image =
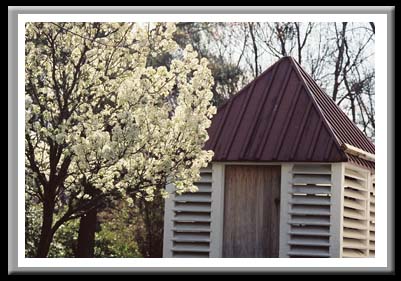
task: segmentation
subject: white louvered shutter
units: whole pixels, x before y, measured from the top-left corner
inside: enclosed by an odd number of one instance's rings
[[[343,222],[342,253],[342,257],[352,257],[350,258],[364,257],[368,257],[369,237],[369,220],[368,207],[370,195],[370,190],[368,184],[368,173],[356,169],[352,169],[352,167],[346,167],[344,175]]]
[[[172,241],[171,256],[174,258],[190,258],[188,257],[198,258],[209,257],[210,249],[211,200],[212,169],[209,167],[201,170],[201,179],[195,183],[199,190],[193,193],[189,192],[181,195],[174,196],[171,210],[173,213],[171,226],[172,235],[171,237]],[[166,212],[170,211],[166,209]],[[167,228],[165,231],[169,231]]]
[[[331,187],[332,187],[331,178],[331,164],[320,165],[310,164],[306,165],[295,164],[292,169],[290,179],[291,183],[289,188],[288,207],[289,229],[288,236],[288,256],[296,258],[311,257],[329,257],[330,223]]]
[[[375,255],[375,175],[372,175],[371,179],[370,194],[370,203],[369,210],[370,214],[369,223],[369,257],[374,257]]]

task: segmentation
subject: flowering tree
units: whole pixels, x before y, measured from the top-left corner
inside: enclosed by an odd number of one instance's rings
[[[134,196],[152,200],[156,193],[167,196],[164,186],[168,183],[175,183],[177,193],[197,190],[193,183],[199,176],[199,169],[207,165],[212,156],[212,151],[203,151],[202,147],[208,136],[206,132],[215,109],[210,102],[212,97],[211,88],[213,81],[206,59],[198,59],[197,53],[189,45],[182,51],[172,38],[176,25],[160,23],[143,25],[126,23],[31,23],[26,25],[26,67],[25,71],[26,113],[25,148],[26,158],[26,188],[27,198],[35,198],[42,206],[42,218],[37,257],[46,257],[55,232],[67,221],[84,216],[97,208],[106,199],[116,193],[131,203]],[[168,67],[163,66],[155,68],[149,65],[149,59],[168,53],[174,58]]]

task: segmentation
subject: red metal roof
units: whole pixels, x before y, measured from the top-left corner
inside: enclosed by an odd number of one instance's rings
[[[368,152],[374,154],[375,148],[371,142],[323,90],[312,79],[292,57],[284,57],[269,68],[218,109],[217,114],[213,117],[212,124],[208,131],[209,139],[205,145],[205,149],[214,150],[214,161],[245,161],[286,162],[343,162],[350,161],[358,165],[373,169],[375,163],[346,154],[341,148],[342,143],[346,143]]]

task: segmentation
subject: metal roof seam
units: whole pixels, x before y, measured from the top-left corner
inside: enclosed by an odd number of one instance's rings
[[[328,110],[330,114],[324,114],[324,110],[322,110],[323,114],[327,119],[328,120],[328,124],[333,128],[333,131],[336,132],[336,135],[343,136],[342,138],[345,139],[351,139],[355,142],[359,141],[350,133],[350,129],[347,121],[342,120],[338,120],[332,117],[336,114],[333,110],[334,110],[328,102],[322,95],[327,95],[324,93],[319,93],[319,88],[316,84],[315,86],[311,81],[308,81],[309,85],[317,90],[317,92],[314,92],[315,94],[316,99],[319,101],[318,104],[321,103],[325,106],[327,112]],[[331,125],[331,123],[335,124],[340,127],[341,126],[345,126],[349,129],[344,131],[342,130],[338,130],[332,126]],[[340,139],[339,140],[341,144],[345,141]],[[341,124],[337,122],[342,121],[342,124]],[[305,75],[308,80],[310,78]]]
[[[291,63],[295,66],[296,72],[298,76],[308,90],[308,95],[311,97],[313,104],[316,108],[320,117],[324,120],[324,125],[329,133],[333,138],[338,149],[341,153],[343,153],[341,149],[340,150],[341,145],[340,142],[336,136],[328,125],[328,120],[327,122],[326,118],[322,112],[322,110],[316,101],[314,96],[311,94],[311,90],[301,73],[297,62],[291,57],[290,59]]]
[[[327,119],[327,123],[336,133],[337,129],[330,124],[335,124],[338,126],[340,126],[336,119],[332,118],[331,115],[327,115],[322,112],[324,112],[321,106],[320,107],[320,103],[324,103],[323,102],[320,96],[314,94],[318,89],[315,84],[310,83],[308,76],[305,73],[301,67],[299,67],[300,72],[302,76],[307,84],[311,94],[315,99],[318,106],[323,115],[323,117]],[[338,138],[337,133],[341,136],[342,132],[341,131],[334,134],[337,138],[341,146],[342,142],[341,140],[342,139]],[[335,113],[329,108],[326,109],[329,110],[331,114]],[[315,91],[311,90],[312,87]]]
[[[240,124],[243,117],[244,112],[245,112],[250,100],[251,95],[252,96],[256,83],[253,83],[247,92],[247,94],[246,99],[244,104],[241,108],[241,112],[240,113],[237,117],[235,127],[234,125],[234,130],[232,130],[231,135],[234,136],[236,135]],[[223,153],[223,157],[227,157],[228,152],[229,152],[234,141],[234,137],[231,137],[229,143],[226,147]]]
[[[329,155],[331,151],[333,143],[332,139],[329,139],[327,143],[325,152],[323,158],[325,160],[327,160],[329,157]]]
[[[259,144],[259,148],[256,152],[256,159],[260,159],[264,149],[267,139],[269,136],[269,131],[271,130],[272,126],[274,123],[277,115],[278,109],[281,103],[285,91],[288,86],[288,82],[290,77],[291,77],[292,69],[290,68],[286,70],[285,79],[284,77],[283,82],[280,87],[277,104],[275,104],[276,110],[273,109],[272,117],[270,119],[266,129]]]
[[[229,114],[230,109],[233,102],[232,103],[232,99],[228,104],[227,107],[224,108],[223,120],[221,121],[219,125],[220,125],[218,130],[217,131],[217,138],[216,136],[213,140],[213,143],[211,145],[212,150],[214,150],[216,148],[217,142],[220,137],[222,130],[223,127],[226,122],[227,117]]]
[[[227,106],[227,105],[231,100],[231,99],[240,95],[243,94],[243,93],[246,88],[251,86],[250,84],[257,81],[261,79],[271,71],[272,71],[275,65],[279,63],[280,63],[281,59],[280,59],[263,72],[243,88],[237,93],[230,97],[227,101],[223,102],[219,107],[218,105],[217,112],[220,110],[221,110]]]
[[[329,99],[327,95],[306,72],[304,69],[300,68],[300,70],[304,76],[308,81],[309,85],[315,88],[316,91],[313,91],[320,103],[324,104],[327,112],[332,113],[327,117],[332,120],[328,123],[332,122],[338,126],[345,126],[349,129],[344,131],[335,129],[339,134],[345,133],[346,138],[352,139],[355,143],[358,143],[366,145],[366,148],[373,149],[373,145],[353,122],[349,118],[342,110],[339,110],[338,106],[330,99]],[[331,117],[338,116],[341,120],[343,124],[338,124],[337,120]],[[323,114],[326,110],[322,110]],[[355,134],[350,133],[354,132]]]
[[[283,143],[283,139],[287,130],[294,113],[295,107],[298,101],[300,96],[300,92],[302,91],[302,83],[299,83],[297,87],[296,95],[297,96],[293,98],[290,108],[289,112],[290,112],[286,117],[286,119],[284,127],[280,134],[279,138],[278,139],[278,145],[274,153],[273,154],[273,159],[277,159],[279,153],[281,149]]]
[[[316,94],[319,90],[318,86],[312,83],[310,83],[309,78],[306,74],[304,70],[297,64],[299,70],[302,76],[310,91],[310,93],[315,100],[317,105],[322,113],[323,117],[324,118],[325,118],[330,129],[335,132],[334,135],[337,139],[341,147],[342,142],[341,138],[338,137],[342,135],[342,131],[338,132],[337,133],[337,128],[334,127],[330,124],[336,124],[337,126],[341,126],[340,125],[335,118],[332,118],[332,115],[334,115],[334,112],[330,108],[326,106],[326,110],[330,111],[331,114],[327,115],[325,114],[323,109],[320,105],[321,103],[323,104],[324,102],[321,96],[317,94]]]
[[[259,103],[259,105],[256,111],[255,116],[259,117],[260,113],[267,98],[267,96],[272,85],[276,74],[277,72],[278,65],[280,61],[274,64],[275,67],[273,68],[272,79],[271,83],[267,86],[263,96],[263,101]],[[240,158],[245,158],[245,154],[246,154],[250,139],[253,134],[256,127],[256,123],[255,121],[252,125],[252,129],[248,130],[248,134],[246,136],[245,142],[240,152]]]
[[[304,129],[306,125],[306,121],[308,120],[312,107],[312,103],[310,102],[304,115],[302,121],[301,119],[301,124],[299,129],[297,132],[295,140],[295,143],[293,147],[290,155],[290,159],[293,159],[295,156],[295,154],[298,149],[299,144],[304,131]]]
[[[315,130],[313,136],[312,141],[307,154],[307,159],[309,160],[311,159],[316,147],[316,143],[318,139],[318,137],[321,131],[324,121],[322,120],[320,120],[319,124]]]

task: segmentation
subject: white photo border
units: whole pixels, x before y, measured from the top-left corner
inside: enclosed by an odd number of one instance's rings
[[[160,268],[169,267],[191,268],[202,267],[212,268],[217,267],[231,268],[244,267],[254,268],[267,267],[279,268],[284,267],[315,267],[336,268],[359,267],[363,268],[372,267],[388,267],[387,238],[387,150],[387,40],[387,14],[381,14],[18,14],[18,21],[18,267],[114,267],[118,268],[133,267],[147,268],[156,267]],[[165,259],[125,258],[103,258],[99,259],[59,258],[53,259],[25,258],[25,198],[24,194],[25,186],[25,156],[24,149],[25,113],[24,70],[25,60],[24,44],[25,22],[90,22],[94,21],[103,22],[158,22],[183,22],[187,21],[196,22],[281,22],[289,21],[308,22],[374,22],[376,27],[375,38],[375,56],[376,130],[376,217],[376,247],[375,258],[329,259],[297,259],[289,260],[285,258],[271,259],[257,258],[253,259]]]

